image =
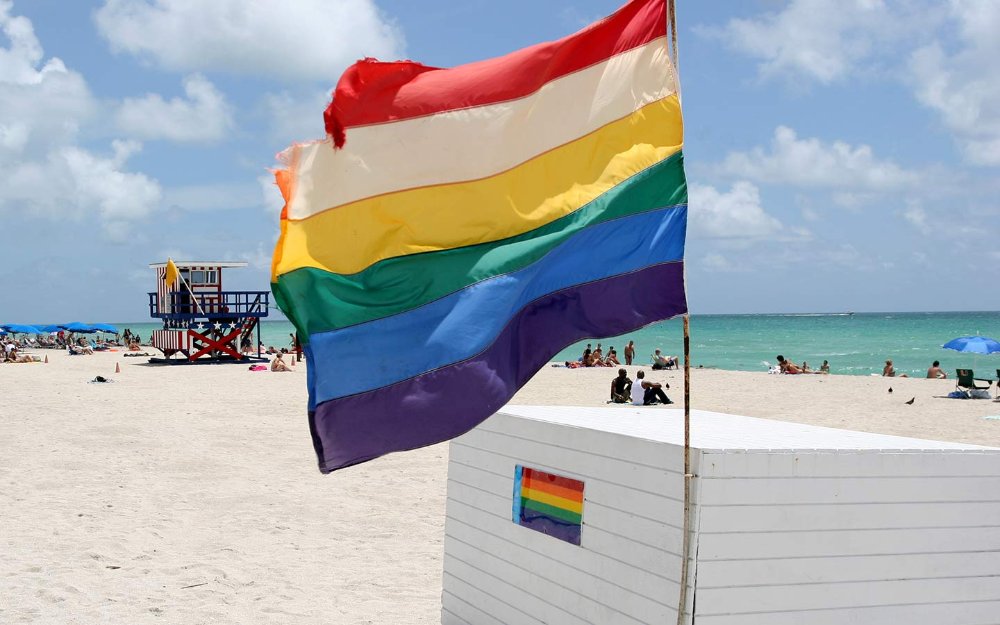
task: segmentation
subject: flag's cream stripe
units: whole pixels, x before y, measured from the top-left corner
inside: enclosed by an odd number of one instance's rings
[[[545,83],[598,63],[612,56],[666,35],[666,8],[663,0],[633,0],[609,17],[565,38],[528,47],[500,57],[447,69],[429,67],[408,61],[383,63],[367,59],[349,67],[338,83],[332,103],[327,112],[328,126],[337,125],[348,130],[347,144],[354,140],[352,127],[428,115],[447,110],[490,104],[522,97],[535,91]]]
[[[531,303],[508,320],[502,333],[487,349],[466,360],[383,388],[310,407],[310,428],[321,471],[325,473],[392,452],[418,448],[463,434],[501,408],[526,382],[560,350],[584,338],[622,335],[660,320],[687,312],[682,262],[649,266],[640,271],[585,284],[552,294]],[[345,376],[343,359],[322,363],[309,353],[310,398],[314,397],[316,381],[331,376]]]
[[[614,219],[687,202],[687,189],[684,177],[682,153],[678,152],[604,193],[575,212],[519,236],[482,244],[382,260],[357,274],[343,275],[309,267],[284,274],[271,286],[278,304],[296,326],[304,344],[310,335],[390,316],[412,309],[482,280],[528,266],[571,236],[587,227]],[[310,293],[308,298],[294,297],[299,293]]]
[[[584,229],[525,269],[483,281],[421,307],[390,317],[309,337],[315,363],[350,363],[350,368],[363,374],[346,375],[334,366],[335,374],[318,376],[311,399],[317,403],[389,385],[468,358],[486,349],[497,337],[511,318],[533,301],[555,292],[620,274],[635,271],[649,265],[677,261],[683,258],[687,207],[674,207],[623,218]],[[398,357],[403,345],[409,353],[406,359]]]
[[[290,204],[287,218],[297,220],[353,201],[407,189],[483,178],[504,171],[549,150],[572,141],[675,92],[664,37],[549,83],[530,96],[501,103],[351,130],[350,140],[342,150],[333,150],[328,141],[299,146],[299,182]],[[593,102],[592,106],[578,106],[581,101]]]
[[[680,150],[683,140],[682,122],[677,97],[672,95],[579,139],[490,178],[464,183],[420,188],[352,203],[301,221],[284,220],[273,278],[302,267],[315,267],[336,273],[353,274],[383,259],[495,241],[527,232],[575,211],[614,186]],[[312,176],[300,176],[295,186]]]

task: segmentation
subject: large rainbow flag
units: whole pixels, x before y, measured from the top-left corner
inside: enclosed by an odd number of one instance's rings
[[[297,328],[307,356],[311,432],[323,473],[398,451],[429,445],[462,434],[490,416],[560,350],[581,339],[613,336],[686,312],[683,262],[687,195],[682,156],[683,129],[675,70],[668,53],[665,0],[633,0],[609,17],[563,39],[529,47],[495,59],[444,69],[405,62],[359,61],[342,75],[325,116],[330,140],[292,146],[282,155],[288,166],[275,174],[285,201],[272,272],[272,288],[279,304]]]

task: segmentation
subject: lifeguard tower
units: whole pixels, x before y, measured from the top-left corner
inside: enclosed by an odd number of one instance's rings
[[[218,362],[243,362],[261,359],[259,320],[268,316],[270,291],[224,291],[222,277],[223,269],[246,267],[246,262],[196,261],[173,261],[179,272],[179,278],[171,287],[167,287],[166,274],[167,263],[156,263],[149,265],[156,273],[156,291],[148,294],[151,317],[163,320],[163,329],[153,331],[152,345],[164,353],[166,359],[151,359],[151,362],[187,363]],[[184,359],[172,358],[179,353],[183,355]],[[252,354],[247,348],[252,345]]]

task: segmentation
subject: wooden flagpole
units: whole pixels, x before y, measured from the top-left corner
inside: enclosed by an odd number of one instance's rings
[[[690,353],[690,316],[686,312],[683,317],[684,396],[683,501],[683,528],[679,595],[677,611],[677,625],[687,625],[686,615],[689,575],[689,561],[691,557],[691,483],[692,477],[690,457],[690,379],[691,360]],[[673,65],[675,85],[680,99],[679,60],[675,0],[667,0],[668,31],[671,42],[671,58]]]

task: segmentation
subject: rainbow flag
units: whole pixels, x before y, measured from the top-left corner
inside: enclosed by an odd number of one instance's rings
[[[513,521],[517,524],[580,546],[584,496],[584,482],[577,480],[517,465],[515,469],[513,504]]]
[[[494,413],[559,350],[584,338],[614,336],[686,312],[683,263],[687,195],[682,156],[683,129],[674,67],[667,51],[665,0],[633,0],[611,16],[561,40],[536,45],[499,58],[446,69],[406,62],[359,61],[342,75],[325,116],[331,140],[291,146],[283,155],[287,166],[275,174],[285,200],[272,271],[272,286],[277,302],[297,328],[307,357],[311,431],[323,473],[393,452],[433,444],[464,433]]]

